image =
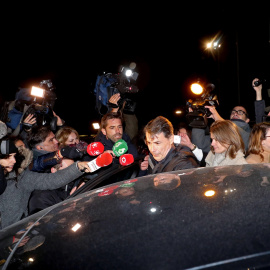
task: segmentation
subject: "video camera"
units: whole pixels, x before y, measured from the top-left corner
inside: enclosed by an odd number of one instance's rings
[[[204,107],[207,106],[213,106],[217,107],[219,104],[217,97],[215,93],[210,93],[214,90],[215,86],[216,85],[210,84],[208,84],[200,98],[194,100],[188,100],[186,104],[187,112],[186,118],[189,125],[190,126],[196,128],[206,128],[208,123],[208,119],[207,119],[211,114],[210,109]],[[192,112],[188,111],[191,107]]]
[[[119,73],[115,74],[110,73],[106,73],[98,76],[95,87],[94,92],[97,98],[96,101],[96,107],[100,112],[101,106],[110,107],[117,107],[116,105],[108,102],[111,96],[117,93],[120,93],[121,98],[118,102],[119,108],[122,108],[124,113],[131,114],[135,113],[136,103],[133,99],[133,95],[139,91],[138,86],[137,88],[136,81],[139,74],[131,69],[121,66]]]
[[[15,106],[19,107],[19,110],[23,110],[21,109],[24,108],[24,104],[29,105],[24,115],[23,120],[30,114],[33,114],[36,118],[36,125],[41,126],[49,125],[54,132],[56,129],[57,118],[53,114],[53,109],[55,102],[57,98],[54,92],[55,88],[50,80],[44,80],[40,82],[39,87],[32,87],[30,91],[24,88],[19,91],[16,97],[16,102]],[[33,126],[23,122],[24,127],[30,128]]]

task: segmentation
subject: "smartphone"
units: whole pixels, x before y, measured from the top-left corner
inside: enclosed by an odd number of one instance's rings
[[[181,143],[181,136],[177,135],[174,135],[174,144],[178,144],[177,145]]]

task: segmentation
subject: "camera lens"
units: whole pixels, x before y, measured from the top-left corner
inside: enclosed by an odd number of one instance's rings
[[[254,86],[256,86],[256,87],[262,84],[263,83],[259,80],[254,82]]]

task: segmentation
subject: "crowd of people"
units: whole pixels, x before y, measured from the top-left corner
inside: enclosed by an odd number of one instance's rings
[[[206,106],[209,110],[214,121],[210,126],[209,130],[201,128],[191,128],[184,122],[174,127],[170,120],[162,116],[158,116],[147,123],[141,132],[138,131],[136,115],[125,115],[117,105],[120,98],[119,94],[113,95],[108,102],[116,105],[101,118],[101,128],[93,141],[102,143],[104,151],[112,155],[114,163],[119,164],[119,158],[113,150],[114,144],[120,140],[124,140],[128,147],[127,153],[140,160],[140,171],[137,177],[146,175],[207,166],[239,165],[250,163],[270,163],[270,123],[264,120],[266,115],[265,108],[265,103],[262,99],[262,85],[257,86],[253,84],[259,79],[253,79],[252,86],[256,92],[255,108],[256,124],[250,128],[248,113],[244,107],[239,105],[232,109],[229,120],[222,119],[214,106]],[[30,114],[22,121],[28,125],[21,125],[19,133],[15,137],[13,132],[8,130],[6,123],[0,121],[0,230],[25,217],[62,201],[87,182],[97,176],[96,172],[89,167],[89,163],[97,157],[87,154],[88,143],[80,138],[79,134],[74,128],[67,125],[68,121],[64,121],[54,112],[57,122],[57,129],[53,131],[49,125],[38,126],[34,115]],[[181,137],[180,143],[175,141],[176,135]]]

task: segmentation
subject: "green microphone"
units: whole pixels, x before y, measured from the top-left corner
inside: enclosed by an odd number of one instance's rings
[[[114,145],[112,149],[114,154],[118,157],[119,157],[127,152],[128,148],[128,146],[126,142],[122,139],[121,139],[117,141]]]

